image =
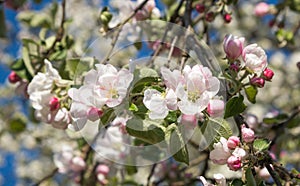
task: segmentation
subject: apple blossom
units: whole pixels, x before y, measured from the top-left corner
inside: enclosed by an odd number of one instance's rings
[[[218,186],[226,186],[227,184],[226,183],[226,179],[224,175],[219,173],[215,174],[213,176]]]
[[[122,69],[119,71],[113,66],[109,64],[105,65],[101,64],[96,65],[96,70],[92,69],[86,75],[83,84],[79,89],[73,88],[69,89],[68,94],[73,101],[70,110],[74,123],[70,128],[77,130],[81,130],[84,126],[87,120],[94,121],[98,120],[102,115],[102,108],[105,104],[109,107],[114,107],[119,105],[127,95],[128,88],[130,84],[133,79],[133,75],[127,69]]]
[[[228,138],[227,143],[228,148],[232,150],[234,149],[239,145],[240,141],[239,137],[235,136],[232,136]]]
[[[253,11],[255,11],[255,15],[258,16],[262,16],[266,15],[269,11],[270,10],[270,6],[266,3],[265,2],[261,2],[259,3],[255,6],[255,10]]]
[[[106,176],[107,176],[110,170],[109,166],[104,164],[99,164],[96,169],[97,174],[101,173],[102,174]]]
[[[233,155],[229,157],[227,161],[227,166],[228,166],[230,170],[236,171],[240,169],[242,165],[241,158],[239,157],[237,157]]]
[[[9,82],[13,84],[18,82],[22,80],[20,76],[19,76],[13,71],[9,74],[8,78]]]
[[[51,125],[56,128],[65,129],[71,122],[70,114],[66,108],[60,108],[59,99],[53,94],[53,90],[54,83],[60,83],[62,80],[57,70],[52,67],[51,63],[47,60],[44,61],[46,69],[45,73],[40,72],[34,76],[31,82],[29,83],[27,91],[33,108],[35,109],[35,114],[36,118],[42,121]]]
[[[224,114],[224,109],[225,105],[223,100],[215,99],[211,100],[210,100],[207,107],[207,113],[212,117],[218,117],[222,116],[223,112]]]
[[[232,155],[233,155],[242,159],[247,155],[246,151],[242,148],[238,147],[236,147],[232,153]]]
[[[260,88],[264,87],[265,81],[263,78],[257,77],[252,77],[254,78],[250,79],[250,84]]]
[[[195,7],[195,8],[198,13],[202,13],[206,11],[205,10],[206,8],[204,4],[197,4]]]
[[[124,134],[125,134],[127,133],[126,128],[126,122],[131,118],[128,116],[124,117],[118,116],[112,121],[111,125],[113,126],[117,126],[119,127],[121,132]]]
[[[242,56],[245,63],[245,66],[256,73],[260,73],[264,70],[267,65],[267,56],[264,50],[256,44],[252,44],[247,46],[243,49]]]
[[[269,81],[273,78],[274,74],[274,73],[271,69],[267,68],[263,71],[263,78],[268,81]]]
[[[75,172],[79,172],[85,169],[86,168],[86,164],[83,158],[79,156],[76,156],[72,158],[70,166],[70,169]]]
[[[184,125],[186,125],[194,127],[197,125],[197,119],[196,115],[190,115],[182,114],[181,119],[181,120],[180,122]]]
[[[246,123],[248,124],[249,128],[254,129],[256,129],[257,128],[259,124],[257,116],[252,114],[247,114],[246,117]]]
[[[245,38],[236,36],[234,36],[230,34],[231,35],[226,35],[223,42],[223,48],[225,52],[227,57],[230,59],[234,60],[236,59],[242,54]]]
[[[201,65],[196,65],[191,68],[190,66],[186,65],[183,70],[184,80],[184,85],[182,82],[178,83],[176,90],[176,94],[179,99],[178,106],[179,109],[183,114],[192,115],[196,114],[204,110],[208,105],[210,98],[214,97],[218,93],[220,86],[220,81],[216,77],[212,76],[212,72],[208,68]]]
[[[204,186],[215,186],[212,184],[208,183],[204,177],[202,176],[199,177],[199,178],[203,185]]]
[[[63,144],[61,151],[55,153],[53,157],[54,163],[58,169],[58,172],[63,173],[68,173],[70,170],[70,166],[73,156],[73,150],[70,146],[64,145]]]
[[[231,15],[227,13],[223,16],[223,18],[226,23],[230,23],[232,19]]]
[[[177,106],[176,107],[177,102],[177,98],[173,90],[171,89],[167,90],[167,92],[165,93],[161,93],[158,91],[154,89],[147,89],[144,93],[144,97],[143,102],[146,107],[147,108],[148,108],[150,112],[149,115],[150,119],[161,119],[165,118],[168,114],[169,110],[176,110]]]
[[[243,125],[241,130],[242,134],[242,138],[244,142],[249,143],[253,141],[254,141],[255,137],[254,131],[252,129],[244,127],[246,126],[244,125]]]
[[[222,165],[227,163],[227,159],[231,156],[231,154],[227,146],[227,140],[223,137],[221,137],[219,142],[218,143],[214,143],[213,147],[215,148],[210,152],[209,158],[214,162],[214,163]]]

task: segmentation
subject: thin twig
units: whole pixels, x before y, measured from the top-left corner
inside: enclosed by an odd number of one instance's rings
[[[277,174],[275,173],[277,172],[274,172],[271,166],[269,165],[271,164],[266,163],[265,166],[270,174],[274,181],[277,186],[282,186],[282,185],[279,179]]]
[[[47,175],[39,181],[36,183],[31,186],[39,186],[40,184],[54,176],[58,171],[58,168],[55,168],[51,173]]]
[[[138,11],[142,9],[146,4],[149,0],[144,0],[140,5],[136,7],[132,13],[123,21],[113,28],[108,29],[110,30],[117,29],[117,32],[114,37],[111,43],[111,47],[105,58],[103,59],[101,63],[104,64],[106,64],[110,59],[110,57],[113,51],[118,39],[124,25],[132,19]]]
[[[153,164],[149,175],[147,179],[147,186],[151,185],[150,184],[151,179],[155,171],[155,169],[157,165],[156,163],[154,164]]]

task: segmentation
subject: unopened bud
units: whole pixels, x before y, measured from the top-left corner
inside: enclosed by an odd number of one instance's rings
[[[257,77],[255,77],[250,80],[250,84],[260,88],[264,87],[265,81],[263,78]]]
[[[54,111],[60,108],[60,106],[59,99],[56,97],[52,97],[49,102],[50,111]]]
[[[13,71],[9,74],[8,78],[9,82],[13,84],[18,82],[22,80],[20,76],[19,76]]]

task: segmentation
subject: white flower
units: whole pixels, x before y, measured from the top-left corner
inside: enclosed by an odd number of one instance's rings
[[[130,84],[133,79],[133,75],[127,69],[121,69],[119,72],[116,68],[109,64],[105,65],[101,64],[96,65],[96,70],[92,69],[86,74],[83,85],[78,89],[72,88],[68,91],[68,95],[72,98],[73,101],[70,110],[71,114],[75,123],[69,127],[75,130],[81,130],[86,124],[87,120],[94,121],[98,120],[102,115],[102,108],[105,104],[109,107],[114,107],[119,105],[127,95],[128,88]]]
[[[232,152],[232,156],[233,155],[242,159],[246,156],[246,152],[243,148],[237,147],[236,147],[234,151]]]
[[[176,90],[176,96],[182,100],[178,102],[178,106],[181,112],[188,115],[193,115],[198,113],[205,109],[208,105],[210,99],[218,93],[220,86],[219,80],[215,77],[213,77],[211,72],[208,68],[201,65],[196,65],[192,68],[187,65],[182,72],[184,72],[185,84],[179,83]]]
[[[55,109],[52,108],[51,101],[54,98],[56,98],[52,91],[54,83],[58,83],[62,80],[57,70],[52,67],[51,63],[47,60],[45,60],[46,73],[39,73],[33,77],[32,81],[29,83],[27,93],[28,91],[29,96],[32,106],[35,110],[35,114],[36,118],[46,123],[51,124],[56,128],[65,129],[71,121],[68,111],[64,108],[60,108],[59,106]]]
[[[264,50],[256,44],[252,44],[247,46],[243,49],[242,55],[245,62],[245,66],[252,70],[256,73],[260,73],[266,68],[267,64],[267,56]]]
[[[218,186],[226,186],[226,179],[223,174],[217,173],[219,174],[214,174],[213,176],[216,181]]]
[[[151,119],[164,119],[168,114],[169,110],[176,110],[177,106],[176,107],[177,102],[177,98],[173,90],[172,89],[166,90],[168,91],[164,94],[154,89],[147,89],[144,93],[144,97],[143,102],[146,107],[150,110],[149,117]]]
[[[227,163],[227,159],[231,156],[231,154],[227,146],[227,140],[223,137],[221,137],[220,140],[220,142],[214,144],[214,150],[211,151],[209,157],[213,162],[217,164],[222,165]]]
[[[68,173],[70,171],[70,167],[73,156],[73,149],[69,146],[65,146],[64,144],[61,151],[54,154],[54,163],[58,169],[58,172],[63,173]]]

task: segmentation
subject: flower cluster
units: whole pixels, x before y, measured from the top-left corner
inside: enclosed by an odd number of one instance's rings
[[[77,182],[80,181],[77,179],[79,179],[81,171],[85,170],[86,166],[86,164],[83,158],[74,154],[74,149],[71,148],[73,147],[67,146],[66,145],[62,147],[61,151],[58,152],[54,154],[54,163],[58,169],[58,172],[63,174],[67,174],[71,177]]]
[[[74,124],[73,127],[75,130],[79,130],[83,128],[87,120],[94,121],[98,120],[102,115],[103,111],[102,107],[106,105],[107,107],[111,108],[119,105],[127,95],[127,91],[130,84],[133,79],[133,75],[127,69],[122,69],[119,71],[113,66],[109,64],[105,65],[101,64],[96,65],[96,70],[92,69],[86,75],[83,84],[79,89],[75,88],[69,89],[68,94],[73,100],[71,107],[70,112],[74,120]]]
[[[271,69],[267,68],[267,56],[264,50],[259,46],[256,43],[248,45],[244,47],[244,43],[245,39],[243,37],[239,37],[231,35],[227,35],[224,40],[223,45],[224,50],[230,66],[230,70],[234,73],[238,73],[245,70],[245,75],[250,74],[250,79],[249,84],[256,87],[260,88],[264,87],[265,81],[270,81],[273,77],[274,73]],[[239,80],[243,81],[243,78]]]
[[[45,60],[46,72],[44,73],[39,72],[32,80],[29,84],[27,92],[28,92],[29,96],[32,106],[35,110],[35,116],[42,121],[51,125],[56,128],[65,129],[71,122],[71,118],[68,110],[60,104],[64,100],[63,93],[58,93],[54,92],[55,86],[61,88],[65,87],[65,83],[60,76],[57,70],[52,67],[51,63],[47,60]]]
[[[206,67],[201,66],[203,65],[196,65],[192,67],[186,65],[183,70],[182,73],[178,70],[174,70],[172,71],[164,67],[161,68],[161,72],[166,88],[166,92],[160,92],[155,89],[148,89],[144,92],[144,96],[143,103],[150,110],[149,117],[152,119],[162,119],[166,117],[170,111],[179,109],[183,114],[188,115],[195,115],[206,109],[210,102],[217,94],[219,90],[220,86],[220,82],[217,78],[213,76],[211,71]],[[210,107],[209,112],[214,115],[218,115],[221,110],[222,112],[222,103],[220,107]]]
[[[227,139],[223,137],[221,137],[219,142],[214,144],[214,148],[210,153],[210,159],[215,163],[221,165],[227,164],[230,170],[236,171],[240,169],[242,167],[242,163],[245,159],[247,154],[243,147],[244,143],[241,143],[240,138],[236,136],[232,136]],[[253,141],[255,137],[253,129],[247,128],[243,125],[241,130],[242,136],[242,140],[245,144],[249,143]]]

